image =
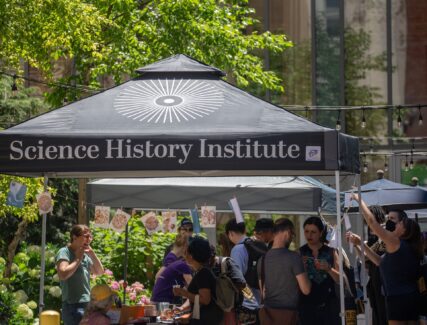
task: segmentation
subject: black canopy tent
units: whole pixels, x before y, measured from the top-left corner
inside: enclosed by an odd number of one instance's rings
[[[0,132],[0,173],[27,176],[62,177],[155,177],[178,176],[305,175],[335,175],[337,195],[337,219],[340,215],[339,182],[340,174],[359,174],[359,152],[358,139],[315,124],[272,104],[255,97],[223,81],[224,72],[182,55],[177,55],[137,70],[140,76],[111,89],[52,111]],[[43,308],[43,290],[40,290],[40,307]],[[341,275],[340,283],[343,298],[343,280]],[[42,273],[44,270],[44,255],[42,255]],[[343,312],[344,307],[342,299],[341,306]],[[44,284],[41,278],[41,289]]]

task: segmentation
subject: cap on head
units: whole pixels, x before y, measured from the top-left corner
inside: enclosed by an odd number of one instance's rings
[[[274,222],[272,219],[266,218],[262,218],[257,220],[256,219],[256,223],[254,229],[257,232],[268,231],[272,231],[274,227]]]
[[[193,222],[189,219],[187,218],[183,218],[181,221],[180,225],[181,227],[184,226],[193,226]]]
[[[90,296],[92,301],[93,301],[97,302],[102,301],[110,297],[116,293],[106,284],[96,284],[91,290]]]

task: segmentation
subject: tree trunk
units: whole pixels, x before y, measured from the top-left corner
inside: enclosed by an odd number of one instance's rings
[[[17,247],[19,244],[24,238],[28,224],[27,220],[22,220],[18,225],[17,231],[15,233],[14,237],[8,247],[7,259],[5,273],[4,271],[4,276],[8,278],[11,274],[11,269],[14,257],[16,255],[16,251]]]

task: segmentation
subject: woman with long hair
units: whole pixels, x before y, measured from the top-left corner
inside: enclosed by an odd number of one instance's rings
[[[385,304],[385,299],[382,288],[381,276],[379,268],[376,264],[367,259],[365,263],[366,263],[367,272],[369,277],[369,280],[366,286],[367,294],[372,311],[372,325],[387,325],[387,320]],[[380,256],[385,253],[385,247],[384,242],[380,239],[368,227],[368,238],[366,244],[370,249]],[[376,221],[381,225],[385,225],[385,213],[381,206],[375,205],[369,207],[370,212],[372,213]],[[361,257],[361,247],[355,244],[356,253]],[[395,222],[390,219],[390,220],[387,224],[389,228],[394,226],[389,222]],[[352,232],[348,232],[347,237],[351,236]],[[397,212],[396,214],[396,222],[399,218]],[[390,215],[394,216],[393,211]]]
[[[395,211],[398,215],[397,222],[388,230],[383,228],[358,194],[353,193],[351,198],[359,202],[360,209],[365,220],[372,232],[380,238],[385,243],[385,252],[382,257],[366,246],[366,253],[368,258],[380,268],[382,282],[386,300],[386,310],[389,325],[403,325],[418,324],[419,316],[419,295],[417,283],[419,275],[420,260],[423,258],[420,227],[415,221],[406,217],[403,211]],[[347,238],[354,244],[361,245],[360,239],[357,235],[351,234]]]
[[[311,283],[311,290],[310,294],[301,296],[299,312],[300,321],[302,325],[309,325],[313,324],[326,325],[331,325],[340,324],[339,309],[338,300],[336,295],[335,284],[339,282],[339,278],[338,257],[335,249],[325,245],[327,225],[318,217],[310,217],[303,223],[304,233],[307,244],[301,246],[299,250],[304,262],[307,273]]]

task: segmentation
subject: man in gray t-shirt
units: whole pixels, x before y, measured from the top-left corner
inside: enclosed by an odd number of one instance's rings
[[[301,256],[297,253],[289,250],[288,248],[293,239],[294,231],[294,227],[291,221],[284,218],[276,220],[274,227],[274,239],[272,247],[260,260],[257,265],[264,306],[260,312],[260,316],[261,324],[296,324],[297,320],[297,310],[300,292],[306,295],[310,293],[311,284],[305,271]]]

